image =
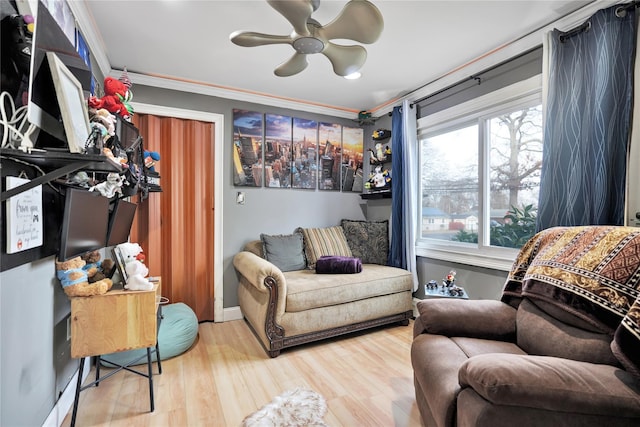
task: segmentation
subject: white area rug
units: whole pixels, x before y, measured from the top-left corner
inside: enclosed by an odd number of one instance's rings
[[[269,426],[288,427],[327,427],[322,419],[327,411],[327,405],[325,399],[319,394],[311,390],[300,388],[292,389],[276,397],[269,403],[265,405],[257,411],[245,418],[242,423],[242,427],[265,427]]]

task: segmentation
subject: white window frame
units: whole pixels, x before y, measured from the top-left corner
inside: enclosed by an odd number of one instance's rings
[[[503,88],[461,104],[422,118],[417,121],[418,145],[421,152],[421,141],[425,136],[443,132],[449,129],[471,124],[479,124],[479,166],[479,197],[481,201],[481,217],[486,219],[490,211],[485,196],[489,190],[489,169],[486,162],[489,157],[489,144],[483,144],[487,130],[484,121],[506,111],[529,105],[534,102],[542,103],[542,76],[538,75],[518,83]],[[416,255],[429,258],[506,271],[510,271],[519,249],[495,247],[483,243],[489,232],[488,221],[482,221],[478,230],[478,246],[471,246],[467,243],[425,238],[419,233],[416,244]],[[419,203],[417,215],[419,225],[421,222],[422,206],[421,170],[418,179],[418,197]]]

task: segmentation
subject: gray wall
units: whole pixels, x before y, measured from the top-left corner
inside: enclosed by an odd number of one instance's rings
[[[70,303],[55,276],[54,256],[17,267],[3,272],[0,276],[0,426],[31,426],[42,425],[56,402],[58,395],[62,392],[77,369],[78,362],[70,358],[70,342],[66,340],[67,321],[70,311]]]
[[[224,168],[223,194],[215,197],[223,197],[223,307],[233,307],[238,305],[237,296],[237,277],[232,265],[232,258],[248,241],[259,239],[260,233],[273,234],[283,234],[290,233],[297,227],[321,227],[339,224],[341,218],[364,219],[361,197],[356,193],[344,193],[332,191],[239,187],[233,185],[232,155],[233,127],[233,109],[245,109],[258,112],[284,115],[352,126],[359,126],[353,120],[257,104],[145,86],[134,85],[135,102],[221,114],[224,114],[225,127],[224,132],[224,141],[215,142],[225,144],[223,164]],[[239,190],[245,192],[246,200],[244,205],[236,205],[236,194]]]

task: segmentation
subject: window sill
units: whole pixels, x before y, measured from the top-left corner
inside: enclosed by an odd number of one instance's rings
[[[437,248],[420,246],[416,246],[416,256],[421,257],[430,258],[491,269],[505,271],[511,271],[517,253],[517,251],[506,253],[494,254],[482,254],[478,252],[465,251],[455,248]]]

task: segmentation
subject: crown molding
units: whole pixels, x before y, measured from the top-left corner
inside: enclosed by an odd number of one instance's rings
[[[168,77],[148,75],[127,71],[129,78],[133,84],[138,84],[142,85],[205,95],[272,106],[344,118],[352,119],[357,118],[357,112],[324,105],[316,104],[290,98],[280,97],[239,89],[229,88],[203,82],[180,80]],[[109,76],[117,78],[121,77],[122,70],[111,70]]]

